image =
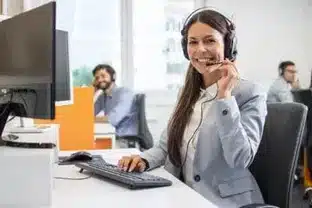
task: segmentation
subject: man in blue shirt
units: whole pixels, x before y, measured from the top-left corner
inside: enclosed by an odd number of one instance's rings
[[[109,65],[105,64],[100,64],[95,67],[92,73],[94,77],[93,86],[95,87],[94,102],[94,111],[96,117],[103,110],[105,115],[108,119],[108,122],[115,127],[117,139],[122,138],[128,136],[136,136],[138,133],[138,110],[135,104],[135,94],[127,88],[122,87],[118,87],[115,83],[116,73],[114,69]]]
[[[297,77],[297,71],[295,65],[295,63],[291,61],[283,61],[285,62],[281,62],[278,68],[279,68],[279,75],[278,79],[276,79],[270,87],[268,93],[267,102],[294,102],[294,99],[291,90],[293,89],[300,88],[299,83],[299,81]]]

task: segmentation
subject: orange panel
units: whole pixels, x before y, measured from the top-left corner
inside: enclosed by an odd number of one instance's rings
[[[95,147],[93,148],[98,149],[112,149],[112,142],[111,138],[98,138],[100,139],[96,139],[95,142]]]
[[[39,124],[47,124],[51,123],[60,124],[60,134],[59,136],[60,140],[59,144],[61,150],[74,150],[93,149],[94,143],[94,136],[93,138],[94,130],[94,118],[93,95],[94,89],[91,87],[75,87],[74,90],[74,104],[70,105],[60,106],[56,106],[56,113],[55,120],[35,120],[34,123]]]

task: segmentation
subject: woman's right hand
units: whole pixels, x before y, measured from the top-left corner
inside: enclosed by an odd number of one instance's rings
[[[132,172],[133,171],[140,172],[144,172],[147,166],[147,165],[143,159],[138,155],[133,155],[129,156],[125,156],[120,159],[118,163],[118,167],[124,171]]]

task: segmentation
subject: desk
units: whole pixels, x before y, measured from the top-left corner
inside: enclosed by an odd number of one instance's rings
[[[105,122],[99,123],[100,122],[95,122],[94,125],[94,139],[96,143],[96,140],[107,139],[111,139],[111,143],[112,149],[114,149],[116,145],[115,130],[115,128],[109,123]]]
[[[63,180],[55,179],[53,194],[53,208],[69,207],[96,208],[110,207],[119,208],[152,208],[156,207],[165,208],[182,208],[186,207],[197,208],[214,208],[218,207],[214,205],[173,176],[162,168],[159,168],[149,172],[153,174],[164,177],[172,181],[173,185],[169,187],[156,188],[141,190],[131,190],[117,185],[112,182],[101,179],[102,178],[93,177],[83,180]],[[89,151],[94,154],[101,154],[106,161],[115,165],[122,155],[138,154],[138,149],[116,149],[113,150]],[[56,172],[55,176],[62,177],[84,177],[87,175],[79,172],[79,168],[73,166],[58,166]],[[60,152],[59,155],[67,155],[73,152]]]

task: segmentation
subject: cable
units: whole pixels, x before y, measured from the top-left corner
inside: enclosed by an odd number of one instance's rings
[[[11,90],[8,92],[11,93],[11,96],[9,101],[8,101],[6,106],[4,108],[2,113],[1,111],[0,117],[4,114],[9,106],[13,99],[14,94],[14,90]],[[17,92],[18,96],[19,95],[23,102],[26,108],[26,112],[30,111],[29,110],[29,107],[24,97],[24,96],[21,95],[20,92]],[[36,91],[31,89],[29,90],[27,90],[26,93],[29,92],[33,93],[34,95],[35,93],[35,110],[36,112],[37,104],[37,96],[38,96]],[[12,117],[8,120],[5,122],[7,123],[11,122],[16,116],[15,114],[13,117]],[[7,95],[8,93],[4,94],[3,92],[0,96],[1,97],[3,97]],[[35,115],[35,112],[34,113]]]
[[[13,99],[13,97],[14,91],[12,90],[10,91],[11,95],[10,100],[8,101],[6,106],[2,113],[1,112],[0,118],[2,116],[5,111],[6,111]],[[16,116],[15,114],[13,117],[6,121],[6,123],[8,123],[13,120]],[[8,93],[4,94],[1,94],[1,97],[5,97]]]
[[[188,141],[186,151],[185,157],[183,162],[181,166],[181,170],[183,168],[186,162],[186,160],[187,158],[189,145],[190,143],[194,138],[193,138],[195,134],[196,134],[202,123],[203,115],[203,104],[210,102],[216,99],[217,96],[219,92],[219,87],[217,83],[217,92],[215,96],[213,98],[202,103],[201,104],[201,116],[199,125],[197,127],[191,137]],[[238,82],[241,80],[243,80],[239,77],[237,78]],[[237,72],[237,69],[235,65],[233,65],[236,70]]]
[[[65,180],[83,180],[91,178],[93,175],[93,174],[90,175],[86,177],[78,178],[63,177],[54,177],[54,179]]]
[[[28,112],[29,110],[27,103],[25,99],[22,95],[23,94],[19,93],[18,94],[22,99],[25,105],[27,110],[25,111]]]
[[[188,150],[190,142],[194,139],[194,135],[196,134],[202,123],[203,117],[203,104],[210,102],[216,99],[217,96],[219,91],[218,86],[217,84],[217,92],[215,96],[213,98],[208,100],[201,103],[201,116],[199,124],[193,133],[191,137],[188,141],[186,151],[185,157],[183,162],[181,168],[183,168],[186,162],[187,157],[188,153]]]
[[[9,119],[6,123],[8,123],[13,120],[16,116],[15,114],[14,116]]]
[[[29,112],[29,109],[27,103],[25,99],[21,94],[22,93],[17,93],[21,98],[22,99],[24,104],[25,104],[27,110],[25,111],[28,112]],[[12,115],[14,116],[10,118],[6,123],[8,123],[13,120],[16,116],[17,115]]]
[[[33,89],[31,89],[28,91],[34,94],[35,94],[35,106],[33,114],[34,113],[35,116],[36,114],[37,109],[38,101],[37,103],[38,96],[37,91]]]
[[[0,115],[0,117],[2,117],[9,107],[13,99],[13,96],[14,92],[13,91],[9,92],[11,93],[11,96],[9,101],[8,101]]]
[[[76,178],[64,177],[57,177],[59,176],[55,177],[54,178],[54,179],[65,180],[83,180],[91,178],[94,174],[95,173],[91,173],[89,176],[80,178]],[[79,173],[82,173],[83,171],[83,169],[81,169],[80,168]],[[54,162],[57,164],[58,164],[58,162]]]

